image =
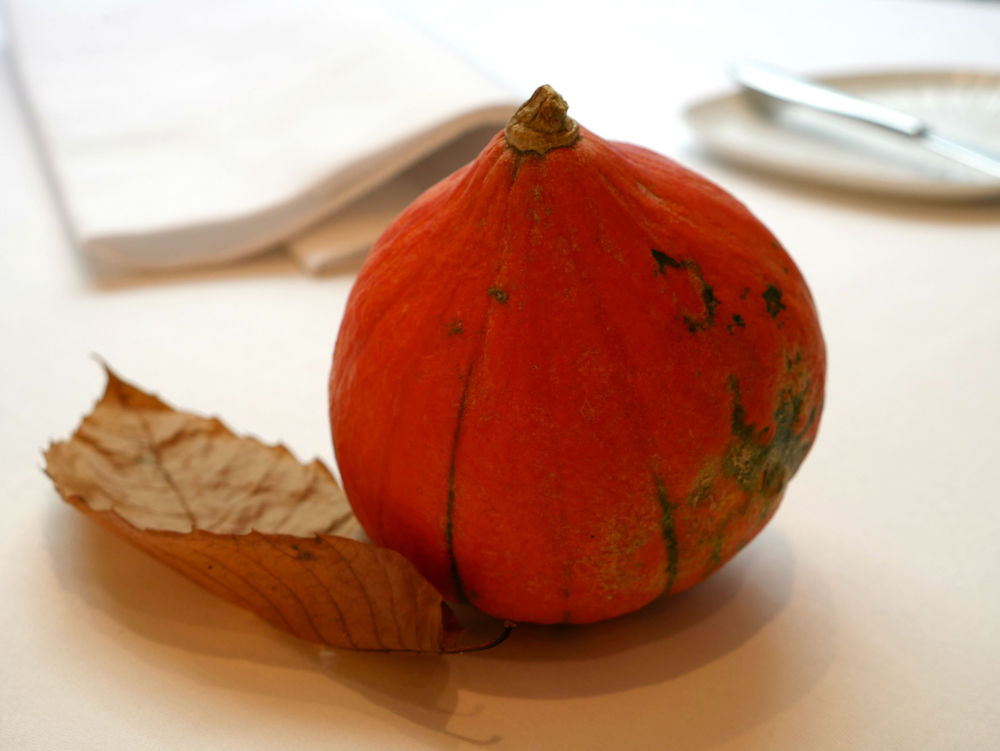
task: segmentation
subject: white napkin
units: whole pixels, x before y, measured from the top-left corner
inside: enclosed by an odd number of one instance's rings
[[[103,268],[136,269],[218,263],[284,244],[312,271],[367,248],[388,221],[421,190],[471,158],[504,123],[521,98],[397,17],[352,3],[299,0],[3,0],[13,63],[69,223],[83,252]]]

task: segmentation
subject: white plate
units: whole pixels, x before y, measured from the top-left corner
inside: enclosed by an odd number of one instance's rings
[[[1000,197],[1000,181],[923,149],[903,137],[791,105],[766,110],[749,94],[741,92],[693,104],[685,116],[708,148],[719,155],[746,165],[806,180],[823,182],[866,191],[932,199],[974,200]],[[899,72],[821,77],[815,79],[851,93],[916,115],[943,134],[1000,154],[1000,75],[987,72]]]

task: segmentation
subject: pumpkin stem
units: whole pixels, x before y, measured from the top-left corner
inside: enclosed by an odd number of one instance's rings
[[[550,85],[541,85],[533,94],[530,99],[519,108],[506,125],[505,134],[508,145],[521,152],[533,151],[543,155],[551,149],[573,144],[579,136],[579,126],[572,118],[567,117],[568,104]]]

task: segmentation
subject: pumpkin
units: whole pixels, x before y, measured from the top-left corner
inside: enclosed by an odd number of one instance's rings
[[[533,623],[592,622],[636,610],[664,593],[679,592],[706,578],[746,545],[772,517],[790,479],[815,441],[823,399],[825,350],[816,311],[804,278],[776,239],[743,205],[712,183],[666,158],[634,145],[606,141],[569,119],[564,99],[543,85],[471,163],[426,191],[384,231],[356,278],[337,337],[330,380],[330,415],[337,465],[356,516],[373,541],[404,554],[445,596],[501,618]]]

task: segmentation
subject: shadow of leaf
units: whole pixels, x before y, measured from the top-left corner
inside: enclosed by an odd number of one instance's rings
[[[249,613],[218,598],[88,520],[59,506],[53,509],[46,532],[53,568],[61,587],[93,609],[104,613],[145,640],[173,648],[167,651],[144,648],[139,641],[140,660],[158,659],[157,667],[198,671],[194,678],[229,691],[253,691],[274,698],[321,705],[342,700],[343,686],[416,726],[432,731],[438,742],[490,745],[500,739],[457,736],[446,727],[458,704],[457,690],[451,677],[450,660],[443,656],[340,652],[319,647],[290,637]],[[329,693],[317,689],[317,680],[282,680],[279,686],[257,681],[251,686],[240,680],[240,672],[198,670],[196,661],[170,658],[173,650],[241,663],[248,662],[279,669],[299,671],[332,679]]]

